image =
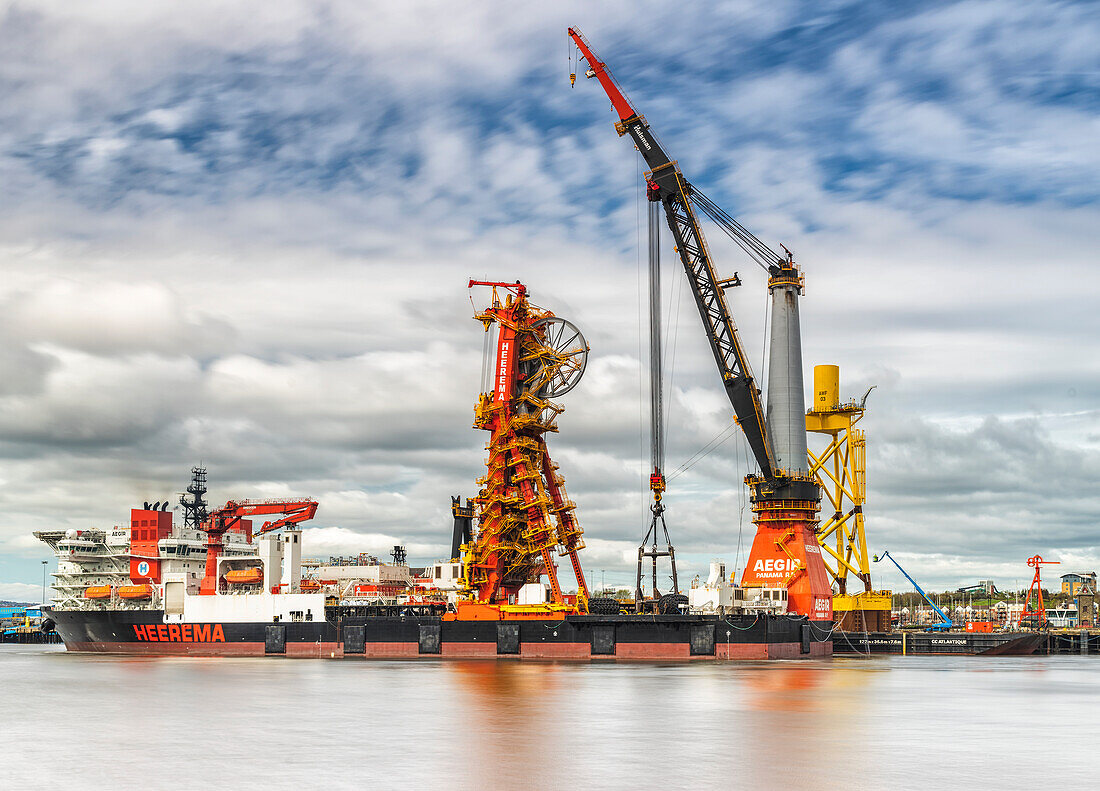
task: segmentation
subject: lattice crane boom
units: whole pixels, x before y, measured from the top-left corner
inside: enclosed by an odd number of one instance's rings
[[[615,82],[605,64],[596,57],[583,35],[575,28],[569,28],[569,34],[589,66],[586,76],[596,78],[603,87],[620,119],[615,128],[620,136],[629,135],[650,169],[647,175],[647,198],[664,206],[666,219],[684,267],[724,385],[738,421],[766,481],[774,481],[777,475],[758,388],[724,295],[725,290],[741,283],[737,275],[723,280],[716,275],[712,259],[693,207],[692,198],[696,192],[683,176],[676,162],[670,158],[650,130],[645,118],[638,113]]]
[[[789,251],[777,254],[686,181],[675,160],[671,160],[643,118],[613,80],[605,64],[596,57],[586,39],[573,27],[568,34],[589,66],[585,75],[599,80],[620,120],[614,126],[620,136],[629,135],[649,168],[645,174],[647,199],[662,205],[728,397],[761,473],[747,476],[757,532],[741,577],[741,585],[763,587],[778,584],[788,589],[788,607],[817,621],[832,621],[832,590],[815,533],[820,507],[820,487],[808,471],[802,376],[801,335],[798,304],[805,282]],[[771,304],[768,410],[766,419],[759,390],[725,298],[725,289],[741,284],[738,276],[719,278],[696,215],[696,207],[718,224],[767,273]]]

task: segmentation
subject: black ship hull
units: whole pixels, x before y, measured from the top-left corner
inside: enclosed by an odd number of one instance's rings
[[[1034,633],[996,632],[989,633],[951,632],[844,632],[838,631],[833,633],[832,640],[833,652],[838,655],[984,655],[988,656],[1005,655],[1029,655],[1035,653],[1041,642],[1041,636]]]
[[[343,658],[498,658],[659,660],[772,659],[820,658],[832,654],[829,624],[808,621],[804,616],[784,615],[734,616],[678,615],[571,615],[556,619],[458,620],[446,615],[358,615],[353,608],[329,607],[324,621],[184,623],[166,623],[162,610],[46,611],[70,651],[153,655],[264,656]]]

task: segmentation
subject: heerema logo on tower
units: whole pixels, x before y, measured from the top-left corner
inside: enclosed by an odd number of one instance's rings
[[[509,341],[502,339],[499,348],[499,357],[500,361],[498,366],[496,396],[498,401],[504,400],[508,396],[508,391],[510,364],[510,349],[511,345]]]

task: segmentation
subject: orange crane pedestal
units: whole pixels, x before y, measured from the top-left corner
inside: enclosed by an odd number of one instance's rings
[[[754,498],[752,508],[757,531],[740,583],[746,587],[786,587],[789,610],[808,615],[812,620],[832,620],[832,595],[828,572],[824,563],[817,537],[819,502],[812,500],[758,500]]]

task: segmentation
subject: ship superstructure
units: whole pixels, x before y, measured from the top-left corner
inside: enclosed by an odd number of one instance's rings
[[[159,568],[161,574],[184,575],[193,580],[202,579],[206,560],[205,537],[201,530],[171,525],[164,536],[158,536],[151,544],[149,539],[132,542],[132,536],[150,530],[150,521],[163,522],[166,515],[171,522],[171,512],[132,509],[130,527],[114,526],[108,530],[93,528],[34,532],[35,537],[47,544],[57,557],[57,569],[52,573],[55,607],[67,609],[101,609],[112,606],[134,609],[154,607],[159,604],[159,586],[149,584],[149,570]],[[245,531],[235,531],[228,536],[224,548],[225,556],[236,558],[256,554],[256,546]]]

